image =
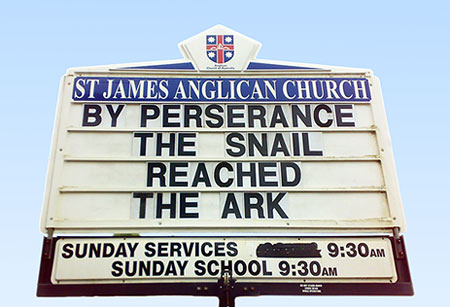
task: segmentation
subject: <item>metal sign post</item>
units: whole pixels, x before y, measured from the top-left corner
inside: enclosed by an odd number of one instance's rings
[[[255,59],[261,44],[220,24],[179,44],[184,60],[73,68],[62,78],[41,223],[42,232],[49,236],[44,240],[38,296],[155,295],[191,295],[219,297],[221,306],[233,306],[235,297],[261,295],[407,295],[413,294],[402,233],[406,228],[379,81],[370,70]],[[133,236],[99,237],[95,233],[137,234]],[[91,236],[73,237],[73,233],[83,233]],[[170,237],[160,237],[160,233],[170,233]]]

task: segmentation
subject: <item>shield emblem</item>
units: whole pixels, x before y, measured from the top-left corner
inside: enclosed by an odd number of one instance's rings
[[[214,62],[218,64],[222,64],[228,62],[233,58],[234,54],[234,35],[206,35],[206,54],[209,59]]]

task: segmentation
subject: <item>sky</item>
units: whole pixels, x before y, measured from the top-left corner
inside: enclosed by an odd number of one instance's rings
[[[449,268],[448,220],[450,216],[448,190],[450,168],[448,159],[449,145],[447,114],[450,101],[449,55],[450,51],[450,6],[447,1],[228,1],[221,3],[206,1],[18,1],[2,2],[0,12],[1,47],[0,52],[0,104],[1,108],[0,135],[3,144],[0,148],[1,226],[2,235],[0,292],[3,306],[121,306],[125,304],[135,306],[159,305],[212,306],[218,302],[215,298],[181,297],[39,298],[35,296],[43,234],[38,230],[60,77],[71,67],[178,59],[182,57],[177,47],[178,43],[217,24],[221,24],[263,43],[257,58],[329,65],[371,68],[381,81],[404,209],[408,227],[405,236],[410,268],[415,290],[414,297],[314,297],[294,296],[238,298],[237,306],[272,306],[276,304],[313,304],[317,306],[400,306],[444,305],[447,297]]]

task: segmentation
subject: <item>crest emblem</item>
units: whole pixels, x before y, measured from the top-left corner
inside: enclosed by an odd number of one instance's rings
[[[209,59],[214,62],[218,64],[222,64],[227,62],[233,58],[234,54],[234,35],[206,35],[206,54]]]

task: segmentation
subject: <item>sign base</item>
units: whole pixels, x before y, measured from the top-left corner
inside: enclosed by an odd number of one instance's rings
[[[234,298],[241,296],[280,295],[393,295],[400,296],[413,295],[413,288],[404,246],[404,236],[398,236],[394,243],[394,238],[386,236],[382,237],[326,237],[331,240],[347,239],[358,240],[371,240],[375,238],[386,240],[392,248],[392,255],[395,266],[396,282],[373,282],[368,278],[361,282],[338,282],[328,281],[297,278],[292,280],[299,282],[291,282],[292,278],[287,282],[276,282],[266,281],[248,282],[248,278],[234,277],[232,272],[222,272],[216,282],[203,282],[199,281],[167,282],[131,282],[119,281],[114,283],[97,281],[88,283],[82,281],[61,283],[60,281],[55,282],[55,260],[58,256],[57,242],[71,242],[91,240],[130,240],[130,237],[58,237],[50,239],[44,237],[37,293],[37,297],[90,296],[140,296],[163,295],[216,296],[220,299],[220,306],[234,306]],[[188,240],[193,238],[169,237],[165,238],[137,237],[133,240]],[[294,239],[320,242],[324,237],[303,237]],[[267,237],[265,241],[286,241],[286,238],[274,237]],[[327,251],[322,249],[322,256],[326,253],[333,255],[334,249],[329,247]],[[395,252],[399,245],[403,252],[400,257]],[[194,240],[210,240],[215,239],[210,237],[196,238]],[[70,254],[67,247],[64,252],[66,256]],[[278,255],[272,256],[270,255],[266,257],[281,257]],[[244,278],[245,282],[239,281]]]

